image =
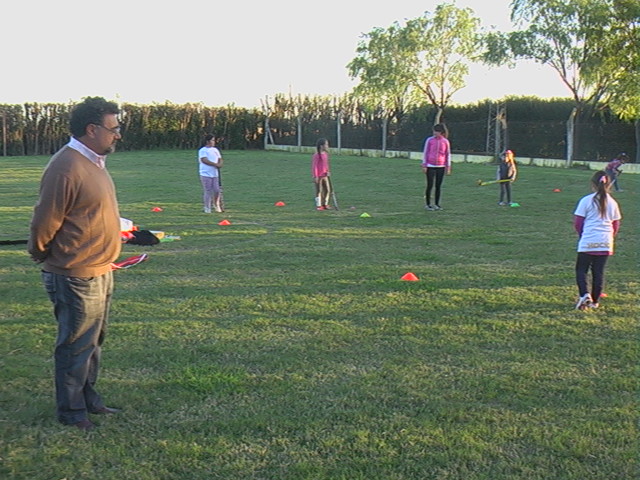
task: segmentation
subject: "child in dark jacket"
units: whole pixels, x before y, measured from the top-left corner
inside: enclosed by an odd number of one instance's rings
[[[496,179],[499,180],[500,193],[499,202],[498,204],[502,206],[507,205],[511,205],[512,201],[511,194],[511,184],[515,181],[517,174],[517,170],[514,153],[510,150],[506,150],[501,156],[501,161],[498,167],[497,172]]]

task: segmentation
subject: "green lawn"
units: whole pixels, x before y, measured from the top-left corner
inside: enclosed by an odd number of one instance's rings
[[[181,240],[150,247],[124,245],[122,257],[147,251],[149,261],[119,273],[99,388],[109,405],[125,409],[119,416],[95,419],[101,427],[88,435],[57,423],[54,412],[52,349],[56,327],[39,275],[22,245],[0,247],[0,478],[32,480],[315,479],[613,480],[634,478],[638,473],[638,261],[640,176],[622,175],[624,192],[616,195],[624,215],[615,256],[610,259],[602,309],[588,313],[575,311],[573,210],[578,199],[589,192],[590,171],[521,167],[513,194],[520,207],[497,207],[498,186],[477,187],[476,180],[494,178],[495,166],[459,164],[445,181],[441,213],[423,210],[424,177],[416,160],[332,156],[333,176],[341,211],[315,212],[308,155],[267,152],[225,152],[224,184],[227,213],[204,215],[194,151],[116,153],[107,160],[118,189],[122,215],[144,228],[181,236]],[[0,157],[0,240],[25,239],[45,157]],[[400,281],[407,271],[417,274],[419,282]],[[225,217],[232,225],[217,225]]]

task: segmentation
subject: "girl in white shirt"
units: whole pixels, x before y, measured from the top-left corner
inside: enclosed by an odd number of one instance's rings
[[[607,260],[614,250],[614,238],[618,232],[621,218],[620,210],[617,203],[609,193],[612,185],[605,171],[598,171],[593,175],[591,182],[594,193],[584,197],[579,201],[574,214],[574,225],[579,237],[577,250],[578,254],[575,268],[576,274],[576,281],[580,296],[575,309],[584,310],[598,307],[604,283],[604,273]],[[591,269],[592,278],[591,293],[588,288],[588,273]]]
[[[209,134],[205,136],[203,147],[199,149],[198,154],[199,175],[203,189],[203,195],[204,213],[211,213],[213,207],[216,212],[222,212],[220,197],[219,169],[223,166],[223,160],[219,151],[215,146],[215,137]]]

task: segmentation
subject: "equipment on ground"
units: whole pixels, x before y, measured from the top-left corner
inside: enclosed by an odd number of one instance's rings
[[[112,270],[126,269],[139,264],[147,260],[148,258],[148,254],[143,254],[135,255],[118,262],[111,263]]]
[[[217,169],[218,174],[219,192],[218,201],[216,205],[216,207],[221,211],[219,212],[224,212],[225,210],[224,200],[223,193],[223,188],[221,178],[221,172],[220,168],[216,167]]]
[[[339,210],[339,208],[336,195],[335,192],[331,179],[330,175],[328,178],[328,179],[331,192],[332,202],[335,209],[335,210]]]

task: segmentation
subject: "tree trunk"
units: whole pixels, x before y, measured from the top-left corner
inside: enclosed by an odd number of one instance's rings
[[[566,157],[567,167],[571,166],[574,154],[575,138],[575,129],[576,121],[577,107],[574,107],[572,110],[568,120],[567,121],[567,146]]]
[[[382,156],[386,158],[387,142],[388,119],[388,117],[387,116],[384,116],[382,120]]]
[[[636,128],[636,158],[635,162],[640,164],[640,118],[639,118],[634,122],[633,122]]]
[[[337,146],[338,154],[340,154],[341,153],[342,143],[341,135],[342,111],[338,112],[336,126],[337,132],[336,130],[337,138]]]
[[[434,120],[434,125],[441,123],[441,119],[443,114],[443,108],[439,106],[438,105],[437,110]]]
[[[3,148],[3,157],[7,157],[7,144],[6,146],[7,138],[7,133],[6,116],[6,112],[7,111],[3,110],[2,115],[2,134],[3,142],[2,140]]]
[[[494,154],[496,158],[500,158],[500,155],[503,150],[502,145],[503,145],[502,124],[500,120],[500,111],[498,108],[498,112],[495,119],[495,128],[494,135],[495,137]]]

